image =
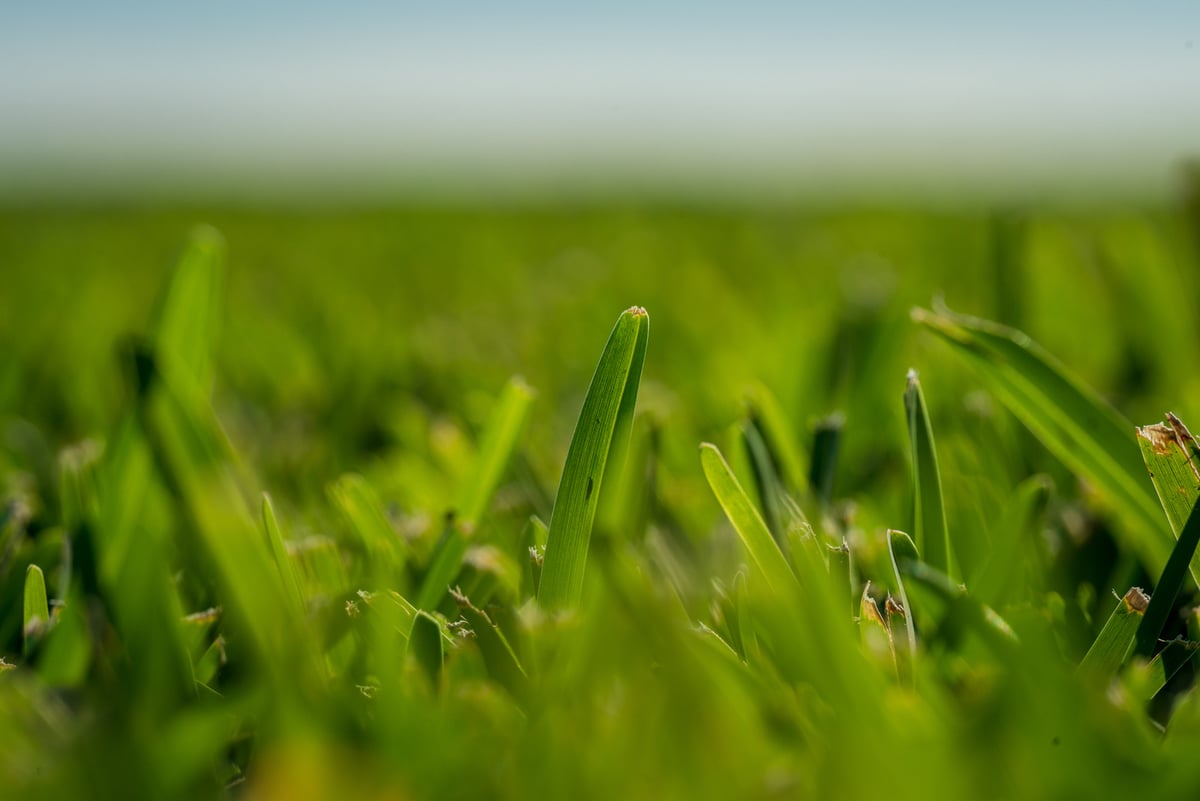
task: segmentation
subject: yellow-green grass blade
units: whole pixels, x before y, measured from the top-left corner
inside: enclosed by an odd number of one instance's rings
[[[442,685],[445,658],[442,627],[435,617],[423,611],[418,611],[414,617],[408,640],[408,653],[428,678],[436,690]]]
[[[619,467],[609,465],[610,456],[623,453],[629,437],[648,336],[648,317],[644,309],[634,307],[621,314],[607,342],[588,390],[568,452],[551,519],[544,562],[538,587],[538,601],[544,608],[553,609],[574,606],[581,597],[588,550],[601,486],[607,470]]]
[[[455,577],[462,568],[463,559],[468,547],[467,539],[452,515],[448,515],[441,535],[435,548],[428,568],[422,581],[416,600],[416,607],[427,610],[435,610],[441,601]]]
[[[710,443],[702,443],[700,447],[701,466],[710,487],[746,549],[753,563],[771,588],[780,593],[797,586],[797,580],[780,548],[762,518],[717,447]]]
[[[989,389],[1069,469],[1088,480],[1119,518],[1118,534],[1155,574],[1165,565],[1172,544],[1161,523],[1161,511],[1134,442],[1133,426],[1089,388],[1069,373],[1068,369],[1021,332],[990,322],[952,313],[914,309],[912,318],[942,338],[973,364]]]
[[[907,559],[914,560],[918,558],[918,552],[910,537],[904,532],[890,529],[887,533],[889,555],[905,622],[906,647],[909,667],[915,661],[917,643],[912,611],[899,565],[899,559]]]
[[[1136,587],[1130,589],[1119,601],[1099,634],[1080,663],[1079,671],[1086,674],[1107,677],[1113,676],[1127,657],[1136,632],[1143,618],[1150,600],[1141,589]]]
[[[914,488],[914,529],[916,544],[928,564],[940,572],[953,576],[951,549],[946,519],[940,472],[932,430],[922,390],[916,372],[910,369],[907,378],[907,385],[904,397],[912,460]]]
[[[329,486],[330,497],[363,547],[368,558],[373,561],[382,560],[386,569],[395,576],[401,575],[406,555],[405,545],[389,522],[378,494],[365,478],[357,474],[346,474]]]
[[[1053,484],[1045,475],[1034,475],[1016,487],[1006,505],[1002,516],[994,528],[991,553],[976,572],[970,583],[973,594],[984,603],[997,606],[1015,597],[1016,589],[1021,586],[1019,579],[1026,552],[1035,547]]]
[[[50,616],[45,581],[42,570],[36,565],[31,564],[27,569],[24,590],[23,621],[23,649],[26,659],[30,656],[50,624]]]
[[[1166,422],[1137,428],[1137,443],[1160,503],[1175,537],[1180,537],[1187,520],[1200,495],[1200,448],[1182,421],[1172,413],[1168,413]],[[1192,555],[1191,572],[1193,577],[1200,576],[1200,552]]]
[[[484,429],[470,476],[464,484],[457,500],[456,511],[460,524],[466,532],[470,533],[484,514],[518,444],[528,419],[530,409],[536,393],[521,377],[513,377],[506,386]]]

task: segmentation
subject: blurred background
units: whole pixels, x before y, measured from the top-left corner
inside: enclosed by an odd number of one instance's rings
[[[202,4],[52,0],[8,8],[0,34],[0,191],[12,198],[33,190],[61,195],[246,194],[294,199],[297,192],[350,197],[488,190],[513,193],[617,190],[738,192],[752,196],[827,197],[868,192],[1095,192],[1098,188],[1161,193],[1200,129],[1200,8],[1187,0],[1101,5],[1023,0],[997,5],[916,0],[901,7],[881,2],[613,3],[417,3],[210,2]]]

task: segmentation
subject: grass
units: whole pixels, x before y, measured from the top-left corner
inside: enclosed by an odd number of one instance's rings
[[[183,236],[194,210],[9,210],[0,215],[7,292],[0,296],[0,655],[0,781],[13,798],[238,798],[980,798],[1187,795],[1199,780],[1200,712],[1192,657],[1200,644],[1194,579],[1200,481],[1185,420],[1200,416],[1192,358],[1200,311],[1182,302],[1197,280],[1188,220],[1172,209],[1025,212],[1022,216],[895,210],[581,208],[294,212],[207,209],[214,226]],[[979,317],[926,308],[937,291]],[[1004,284],[1014,259],[1030,264],[1017,287]]]

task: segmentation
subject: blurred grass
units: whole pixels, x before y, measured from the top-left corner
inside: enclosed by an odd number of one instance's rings
[[[1076,668],[1109,617],[1109,593],[1158,582],[1113,494],[1054,439],[1096,431],[1022,425],[1060,413],[1021,409],[908,316],[932,300],[1021,329],[1120,412],[1106,437],[1120,443],[1122,420],[1158,421],[1166,407],[1197,418],[1197,253],[1186,213],[1171,207],[974,209],[582,205],[341,209],[44,207],[0,210],[0,653],[18,669],[0,671],[0,779],[20,797],[616,797],[1058,797],[1184,791],[1200,779],[1187,750],[1200,744],[1188,641],[1144,667],[1105,657],[1112,684],[1079,680]],[[581,597],[550,616],[534,602],[554,493],[602,337],[618,311],[636,303],[654,315],[624,472],[603,484]],[[918,368],[937,454],[947,533],[966,591],[887,534],[913,514],[909,418],[899,388],[908,368]],[[35,614],[55,620],[26,651],[26,567],[45,575]],[[746,555],[721,511],[740,482],[734,525],[770,563],[771,583],[745,570]],[[1187,510],[1149,505],[1141,516],[1165,541]],[[1157,638],[1189,637],[1190,585]],[[695,446],[710,439],[732,458],[704,450],[723,491],[711,494]],[[1058,362],[1042,362],[1038,388],[1062,379]],[[852,602],[872,623],[859,635],[848,612]],[[891,644],[881,661],[871,645],[879,630]],[[1087,458],[1123,459],[1103,444]],[[179,250],[197,221],[212,225]]]

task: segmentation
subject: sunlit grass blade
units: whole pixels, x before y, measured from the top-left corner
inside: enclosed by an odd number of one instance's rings
[[[1137,630],[1134,645],[1134,654],[1147,657],[1152,655],[1174,604],[1187,578],[1189,565],[1200,541],[1200,502],[1194,506],[1181,531],[1179,537],[1155,586],[1149,604]]]
[[[1200,447],[1181,420],[1172,413],[1168,413],[1166,422],[1137,428],[1137,442],[1150,477],[1175,538],[1180,537],[1187,520],[1200,495]],[[1193,577],[1200,576],[1200,551],[1192,555],[1191,572]]]
[[[32,653],[34,648],[50,625],[50,616],[45,582],[43,572],[37,565],[29,565],[26,572],[24,591],[23,620],[23,652],[27,659]]]
[[[405,561],[405,545],[388,520],[381,501],[375,490],[361,475],[347,473],[329,487],[330,496],[361,543],[368,555],[373,559],[383,559],[387,561],[387,566],[393,574],[399,574]]]
[[[506,386],[484,429],[470,477],[463,485],[456,504],[458,518],[465,531],[471,531],[486,510],[525,428],[531,406],[536,393],[521,377],[513,377]]]
[[[1130,589],[1119,601],[1099,634],[1080,663],[1079,672],[1092,675],[1106,677],[1114,675],[1127,656],[1150,600],[1141,589],[1135,587]]]
[[[780,548],[760,515],[717,447],[709,443],[703,443],[700,447],[701,466],[710,487],[747,550],[754,564],[770,586],[779,592],[797,586],[797,580]]]
[[[910,369],[907,378],[907,385],[904,397],[911,452],[914,484],[914,532],[917,546],[930,566],[953,577],[951,547],[947,528],[940,472],[932,430],[923,394],[916,372]]]
[[[1161,524],[1161,513],[1134,442],[1133,426],[1094,392],[1068,373],[1067,369],[1024,334],[998,324],[961,315],[913,309],[912,318],[940,336],[975,366],[988,387],[1025,426],[1063,463],[1090,482],[1109,503],[1121,522],[1118,533],[1155,573],[1164,566],[1172,545]]]
[[[590,538],[602,483],[607,470],[616,468],[609,465],[610,456],[623,453],[631,429],[648,337],[648,317],[644,309],[634,307],[621,314],[607,342],[588,390],[568,452],[551,519],[544,563],[539,581],[538,600],[542,606],[552,609],[576,605],[581,596]]]

